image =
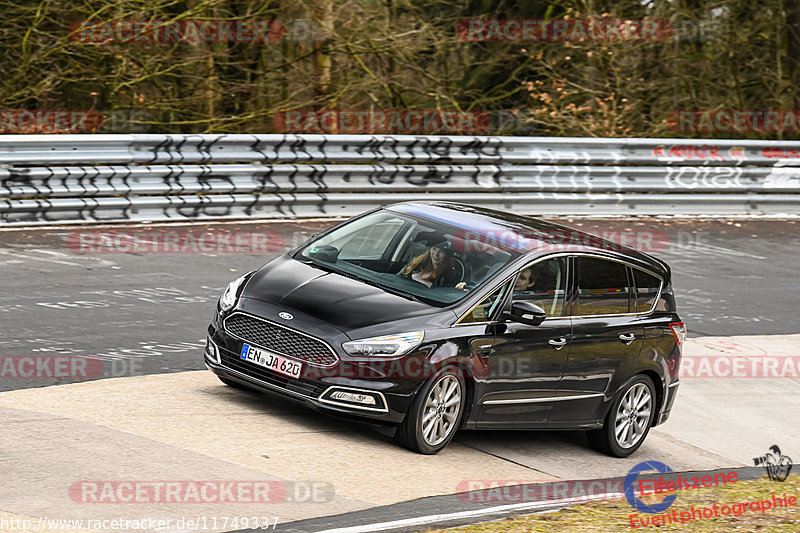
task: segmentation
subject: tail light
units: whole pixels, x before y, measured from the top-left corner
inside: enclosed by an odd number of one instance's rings
[[[682,322],[675,322],[668,324],[675,338],[676,342],[679,346],[683,344],[687,336],[687,330],[685,324]]]

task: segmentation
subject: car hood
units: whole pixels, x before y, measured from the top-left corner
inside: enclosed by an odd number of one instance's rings
[[[282,306],[319,319],[346,333],[360,328],[422,316],[437,314],[444,310],[419,302],[414,301],[386,292],[379,288],[339,274],[329,272],[295,260],[288,256],[281,256],[255,272],[245,285],[241,297],[253,299]]]

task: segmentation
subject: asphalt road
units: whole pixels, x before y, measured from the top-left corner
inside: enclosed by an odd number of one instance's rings
[[[388,434],[354,422],[337,419],[280,398],[227,387],[205,370],[82,382],[63,386],[20,389],[0,393],[0,457],[6,477],[15,483],[0,484],[0,520],[17,517],[71,520],[144,519],[207,519],[212,531],[248,528],[254,524],[226,522],[232,516],[270,516],[278,531],[373,532],[386,528],[415,531],[434,523],[456,524],[558,508],[570,499],[623,493],[621,478],[642,461],[656,460],[681,473],[748,467],[753,477],[764,476],[767,471],[752,462],[776,444],[785,455],[796,458],[800,445],[800,378],[734,379],[684,377],[670,421],[653,429],[637,453],[625,459],[611,458],[589,448],[584,432],[463,431],[436,456],[419,455],[396,445]],[[126,495],[109,490],[99,505],[92,503],[93,485],[119,482],[138,483],[164,479],[194,484],[211,480],[255,480],[276,485],[275,499],[253,505],[248,491],[238,500],[190,499],[152,500],[145,494],[135,502],[117,501]],[[790,357],[799,352],[800,335],[699,337],[686,341],[683,364],[721,355],[747,362],[766,352],[775,357]],[[498,485],[555,482],[531,487],[532,491],[497,490]],[[609,480],[599,483],[564,480]]]
[[[151,514],[175,518],[191,515],[221,516],[230,510],[212,505],[84,506],[63,496],[78,479],[159,479],[166,468],[175,479],[267,479],[293,487],[314,482],[333,487],[334,497],[312,504],[302,501],[271,504],[269,513],[280,517],[282,531],[310,531],[355,525],[362,531],[374,529],[370,524],[400,521],[406,531],[426,523],[428,515],[461,512],[452,524],[478,519],[475,512],[486,506],[482,519],[503,517],[485,503],[468,504],[453,496],[419,499],[461,491],[466,483],[496,479],[534,481],[619,477],[643,459],[659,459],[678,472],[742,467],[777,443],[792,456],[800,446],[797,379],[686,379],[669,423],[654,429],[637,455],[617,460],[589,450],[582,432],[463,432],[437,457],[414,454],[396,446],[389,437],[275,398],[266,403],[261,396],[223,386],[202,365],[204,333],[220,292],[230,279],[258,267],[332,222],[292,223],[70,228],[0,231],[0,392],[0,419],[6,420],[1,440],[5,468],[17,482],[0,491],[0,507],[22,516],[103,518]],[[798,336],[768,337],[797,333],[792,304],[800,291],[793,265],[798,249],[796,221],[574,220],[563,222],[635,245],[670,263],[679,311],[694,338],[686,344],[686,356],[792,356],[797,352]],[[151,375],[134,379],[77,383],[73,386],[36,388],[72,382],[71,378],[13,378],[13,356],[52,356],[60,354],[93,356],[103,363],[96,378]],[[159,235],[162,243],[157,251],[141,243],[122,253],[127,241],[108,239],[107,232]],[[198,244],[196,239],[223,231],[232,239],[215,241],[220,250]],[[536,502],[527,512],[560,507],[558,502]],[[375,470],[362,465],[386,465],[381,484],[375,484]],[[165,235],[178,236],[181,246],[164,244]],[[264,251],[251,251],[257,241]]]
[[[203,369],[202,348],[206,328],[221,290],[230,280],[265,263],[317,231],[330,225],[331,221],[269,223],[91,227],[0,231],[0,317],[3,335],[0,339],[0,356],[52,355],[56,354],[96,356],[104,362],[102,378]],[[800,298],[800,281],[796,274],[795,260],[800,249],[796,220],[711,220],[649,219],[639,220],[561,219],[557,221],[635,244],[666,260],[673,269],[673,282],[680,313],[693,336],[759,335],[797,333],[794,305]],[[124,254],[95,233],[81,241],[76,232],[191,232],[195,236],[220,230],[246,236],[237,248],[245,253],[229,253],[234,247],[221,244],[211,252],[202,250],[180,235],[184,254],[176,247],[165,250],[133,249]],[[65,383],[65,378],[10,378],[0,379],[0,391]],[[246,253],[254,233],[267,236],[258,244],[269,252]]]

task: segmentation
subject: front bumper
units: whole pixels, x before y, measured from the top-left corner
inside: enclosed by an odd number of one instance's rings
[[[296,379],[283,376],[270,370],[240,358],[243,341],[212,325],[208,329],[208,344],[204,356],[206,368],[217,375],[258,391],[276,394],[321,412],[343,418],[395,425],[402,422],[414,398],[414,393],[419,384],[403,380],[364,379],[353,367],[353,363],[340,360],[335,367],[323,371],[318,379],[310,379],[306,376]],[[332,398],[332,393],[343,391],[363,394],[377,398],[375,405],[357,405]],[[304,374],[308,364],[304,362]]]

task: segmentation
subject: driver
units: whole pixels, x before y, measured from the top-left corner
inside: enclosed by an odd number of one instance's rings
[[[546,304],[542,299],[542,295],[537,293],[533,288],[537,280],[532,267],[524,268],[518,275],[513,290],[512,301],[528,301],[544,309]]]
[[[453,259],[453,249],[450,241],[444,240],[431,246],[424,252],[415,258],[404,268],[400,271],[399,275],[430,287],[454,287],[459,280],[455,271],[452,267]]]
[[[521,271],[518,276],[515,282],[514,290],[515,294],[533,294],[530,290],[535,283],[535,279],[531,268],[526,268]]]

